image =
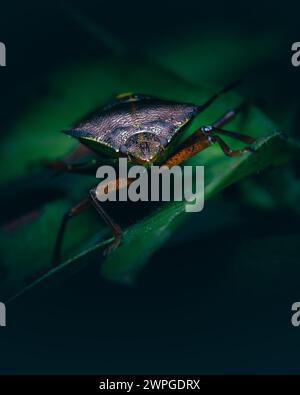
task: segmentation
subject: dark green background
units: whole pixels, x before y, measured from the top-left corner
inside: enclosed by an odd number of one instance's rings
[[[296,200],[286,193],[281,201],[282,187],[280,177],[292,177],[292,183],[296,183],[299,169],[288,165],[279,172],[273,169],[251,178],[251,182],[262,185],[274,195],[274,203],[263,205],[256,196],[245,199],[245,191],[249,192],[249,183],[232,187],[216,199],[208,203],[204,212],[200,214],[196,236],[186,224],[178,236],[180,243],[172,242],[154,255],[135,287],[131,288],[108,284],[99,278],[98,269],[95,265],[57,287],[33,293],[7,306],[8,327],[0,329],[0,373],[298,373],[300,366],[298,351],[300,344],[300,329],[291,327],[291,304],[300,298],[299,211]],[[300,41],[299,20],[300,9],[296,2],[265,2],[256,0],[251,2],[160,1],[103,2],[73,2],[74,8],[114,35],[121,44],[116,50],[137,54],[153,56],[161,43],[176,49],[177,40],[195,40],[214,35],[215,60],[207,73],[197,77],[197,82],[221,84],[246,75],[246,85],[239,91],[247,97],[257,102],[282,129],[297,138],[300,114],[299,95],[300,69],[293,68],[290,63],[292,42]],[[106,54],[108,49],[70,17],[58,2],[35,3],[31,2],[0,3],[0,40],[7,45],[7,67],[0,70],[1,102],[1,130],[3,134],[11,118],[26,108],[35,81],[68,61],[83,59],[91,54]],[[228,66],[226,54],[230,47],[238,61],[255,48],[267,53],[269,48],[261,48],[265,36],[269,37],[270,56],[250,66]],[[257,37],[248,51],[246,37]],[[206,51],[192,54],[205,62]],[[186,68],[186,77],[195,78],[195,72]],[[279,186],[274,187],[274,179],[279,178]]]

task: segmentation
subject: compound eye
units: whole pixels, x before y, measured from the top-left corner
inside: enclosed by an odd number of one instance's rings
[[[119,149],[119,152],[124,155],[126,155],[128,151],[126,146],[125,145],[121,145]]]
[[[164,148],[167,146],[168,142],[166,138],[162,137],[159,138],[160,145]]]

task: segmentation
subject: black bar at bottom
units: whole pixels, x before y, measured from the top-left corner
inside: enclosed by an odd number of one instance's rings
[[[0,376],[0,383],[1,393],[6,386],[8,390],[36,391],[56,391],[65,389],[67,390],[84,391],[84,393],[100,393],[105,391],[116,392],[133,393],[139,391],[160,391],[169,392],[184,391],[209,393],[216,390],[230,392],[235,390],[242,391],[246,390],[255,391],[266,389],[270,390],[273,388],[277,390],[286,389],[287,384],[291,390],[291,385],[296,385],[299,389],[300,376],[229,376],[167,376],[161,376],[157,375],[149,376],[118,375],[106,376],[99,375],[87,376],[54,376],[50,375],[40,376],[19,376],[7,375],[5,376]]]

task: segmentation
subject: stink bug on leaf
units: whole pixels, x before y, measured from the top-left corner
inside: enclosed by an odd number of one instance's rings
[[[145,166],[158,163],[170,168],[181,163],[215,143],[219,145],[225,155],[232,157],[241,155],[255,150],[248,146],[239,150],[231,150],[219,135],[224,135],[241,141],[247,144],[254,144],[254,138],[221,128],[234,118],[237,113],[243,108],[243,104],[225,113],[221,118],[209,125],[200,127],[178,146],[174,153],[168,156],[168,148],[184,127],[209,106],[220,96],[233,88],[236,84],[231,84],[208,99],[205,103],[198,105],[186,103],[180,103],[139,94],[121,94],[111,103],[92,113],[64,132],[80,141],[80,146],[70,155],[62,160],[48,164],[49,168],[61,171],[81,172],[95,169],[95,161],[99,165],[104,158],[112,158],[127,157],[132,164],[141,164]],[[60,261],[60,253],[63,236],[68,220],[93,205],[104,220],[111,228],[114,235],[114,240],[107,249],[106,253],[116,248],[122,239],[122,232],[120,228],[102,207],[96,196],[95,189],[91,189],[89,196],[67,212],[62,221],[57,237],[53,255],[53,264],[58,265]],[[83,162],[82,158],[87,151],[92,150],[95,154],[93,161]],[[118,179],[114,184],[115,189],[129,185],[130,179],[124,180]]]

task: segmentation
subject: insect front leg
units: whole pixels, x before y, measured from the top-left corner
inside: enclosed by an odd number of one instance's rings
[[[237,150],[231,150],[230,147],[217,135],[219,134],[241,141],[247,144],[251,144],[255,143],[255,139],[250,136],[236,132],[225,130],[221,128],[224,125],[231,121],[236,115],[239,112],[244,108],[246,104],[242,103],[241,105],[227,112],[220,118],[211,125],[201,127],[200,130],[201,131],[209,136],[212,142],[218,143],[225,155],[233,157],[234,156],[239,156],[247,152],[256,152],[252,147],[247,147],[243,149]]]
[[[224,153],[224,154],[230,157],[233,157],[240,156],[248,152],[255,152],[255,150],[251,147],[246,147],[242,149],[237,150],[233,150],[217,135],[212,135],[211,138],[212,142],[217,142]]]
[[[227,144],[217,135],[219,134],[224,135],[241,141],[247,144],[252,144],[256,141],[250,136],[222,129],[220,128],[229,122],[247,105],[243,102],[241,105],[227,112],[220,118],[211,125],[201,127],[185,140],[178,148],[175,154],[168,159],[163,165],[170,167],[181,164],[181,163],[207,148],[214,143],[218,143],[223,151],[228,156],[238,156],[248,152],[254,152],[253,148],[249,147],[239,150],[231,150]]]
[[[243,110],[244,110],[247,104],[245,102],[240,105],[228,111],[224,114],[216,121],[207,127],[203,127],[202,130],[204,129],[204,132],[212,134],[212,133],[216,133],[224,135],[241,141],[247,144],[253,144],[256,140],[250,136],[222,129],[221,128],[235,118],[236,115]]]

